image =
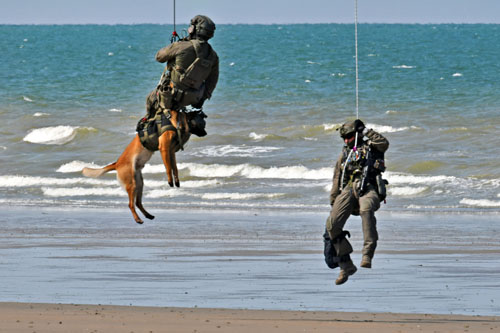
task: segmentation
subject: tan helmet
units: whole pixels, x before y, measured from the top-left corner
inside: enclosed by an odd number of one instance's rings
[[[355,122],[353,120],[352,122],[348,122],[343,124],[338,130],[341,137],[344,138],[348,137],[352,135],[356,132],[355,126]]]
[[[207,40],[213,37],[214,33],[216,29],[215,23],[208,17],[203,15],[197,15],[191,19],[190,24],[188,31],[189,35],[193,35],[201,38]]]

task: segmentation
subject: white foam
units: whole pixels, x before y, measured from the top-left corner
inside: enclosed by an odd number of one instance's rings
[[[399,112],[400,111],[392,110],[388,110],[384,113],[389,114],[398,114]]]
[[[37,112],[32,115],[35,117],[49,116],[51,114],[47,113]]]
[[[322,124],[323,127],[325,131],[330,131],[335,129],[341,126],[343,124]]]
[[[251,132],[249,135],[250,138],[256,141],[261,141],[263,140],[268,136],[270,135],[266,134],[258,134],[254,132]]]
[[[474,199],[469,199],[465,198],[460,201],[460,204],[468,206],[485,207],[500,207],[500,201],[496,201],[484,199],[478,199],[480,200]]]
[[[305,81],[306,83],[310,83],[312,81],[307,79]]]
[[[8,175],[0,176],[0,187],[22,187],[45,186],[56,185],[61,186],[81,184],[94,185],[99,185],[116,186],[117,182],[108,180],[100,180],[89,178],[62,178],[46,177],[30,176]]]
[[[332,177],[332,168],[310,169],[306,167],[302,166],[294,166],[276,167],[264,168],[257,166],[253,166],[249,165],[241,171],[242,176],[252,179],[270,178],[283,179],[328,179]]]
[[[232,145],[218,145],[216,146],[207,146],[190,154],[196,156],[223,157],[229,156],[242,157],[255,157],[260,155],[269,153],[273,151],[283,149],[279,147],[261,146],[252,146],[242,145],[238,146]]]
[[[77,133],[77,130],[81,127],[75,126],[65,126],[61,125],[61,126],[46,127],[32,130],[23,138],[23,141],[40,144],[53,145],[60,145],[65,144],[73,140]]]
[[[33,100],[25,96],[23,96],[23,100],[29,102],[33,102]]]
[[[385,175],[391,185],[406,184],[430,184],[435,185],[439,183],[455,183],[459,180],[455,177],[451,176],[438,175],[440,176],[432,176],[426,175],[418,176],[410,174],[395,173],[391,172],[386,172]]]
[[[303,166],[295,166],[275,167],[265,168],[258,166],[247,164],[231,165],[211,164],[181,163],[177,165],[179,169],[187,169],[187,170],[191,176],[200,177],[212,177],[223,178],[232,177],[237,175],[252,179],[264,179],[268,178],[285,179],[331,179],[332,175],[332,168],[330,167],[315,169],[309,169]],[[159,169],[159,166],[150,166],[149,171]]]
[[[221,200],[226,199],[235,200],[239,200],[264,199],[269,199],[279,197],[285,195],[282,193],[206,193],[201,196],[202,199],[209,200]]]
[[[115,54],[112,52],[108,52],[108,56],[112,56]]]
[[[232,62],[228,65],[230,66],[234,66],[235,64],[236,63]]]
[[[169,198],[179,196],[185,196],[187,195],[192,196],[192,194],[183,190],[175,188],[171,188],[167,189],[164,189],[148,191],[145,191],[145,197],[148,198]]]
[[[42,187],[42,191],[45,196],[54,197],[62,197],[85,196],[127,196],[127,193],[123,189],[119,187],[115,188],[85,188],[81,187],[63,188],[52,188]]]
[[[122,109],[112,108],[107,111],[112,112],[122,112],[122,110],[120,110]]]
[[[423,192],[428,189],[426,188],[428,187],[391,187],[387,190],[391,195],[398,196],[411,196],[416,195]]]
[[[89,163],[76,160],[62,165],[55,172],[66,173],[81,172],[84,167],[95,168],[101,168],[105,166],[106,165],[98,165],[93,163]]]
[[[0,149],[5,150],[7,150],[7,147],[5,146],[0,146]]]
[[[461,77],[464,75],[461,73],[455,73],[451,76],[456,77]]]
[[[407,127],[409,126],[399,127],[394,127],[386,125],[369,124],[369,123],[365,125],[367,126],[365,127],[370,128],[377,132],[382,133],[391,133],[404,131],[412,129],[419,129],[419,127],[413,126]]]
[[[416,68],[416,66],[412,66],[406,65],[402,64],[404,65],[400,65],[394,66],[391,68],[398,69],[409,69]]]

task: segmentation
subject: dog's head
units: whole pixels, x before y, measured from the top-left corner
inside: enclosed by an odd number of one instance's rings
[[[189,128],[189,132],[200,137],[206,136],[208,134],[205,130],[206,123],[204,119],[208,117],[207,116],[204,112],[200,110],[201,111],[192,111],[187,113],[187,120]]]

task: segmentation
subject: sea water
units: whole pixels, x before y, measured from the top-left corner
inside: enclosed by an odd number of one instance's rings
[[[210,41],[220,58],[220,78],[211,100],[205,103],[208,135],[203,138],[193,137],[177,155],[181,188],[169,188],[160,155],[156,154],[144,169],[144,201],[147,208],[251,210],[255,209],[315,211],[328,211],[333,167],[342,147],[337,128],[344,122],[355,118],[355,81],[354,26],[347,24],[301,25],[218,25],[214,39]],[[104,166],[115,161],[135,135],[136,122],[145,114],[145,96],[156,86],[164,67],[154,60],[155,52],[169,43],[172,25],[28,25],[4,26],[0,27],[0,118],[0,205],[60,207],[126,207],[126,194],[111,172],[99,179],[84,178],[79,171],[85,166]],[[386,154],[388,196],[384,211],[500,212],[500,149],[497,141],[500,127],[499,25],[436,25],[360,24],[359,29],[359,116],[367,125],[388,138],[390,147]]]

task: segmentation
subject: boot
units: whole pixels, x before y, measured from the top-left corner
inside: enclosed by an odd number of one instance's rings
[[[371,261],[372,263],[372,258],[366,255],[363,255],[360,265],[360,267],[367,268],[371,268],[372,266]]]
[[[347,281],[349,276],[354,274],[357,270],[356,266],[351,261],[347,262],[341,262],[340,264],[341,270],[338,277],[335,282],[336,285],[340,285],[346,282]]]

